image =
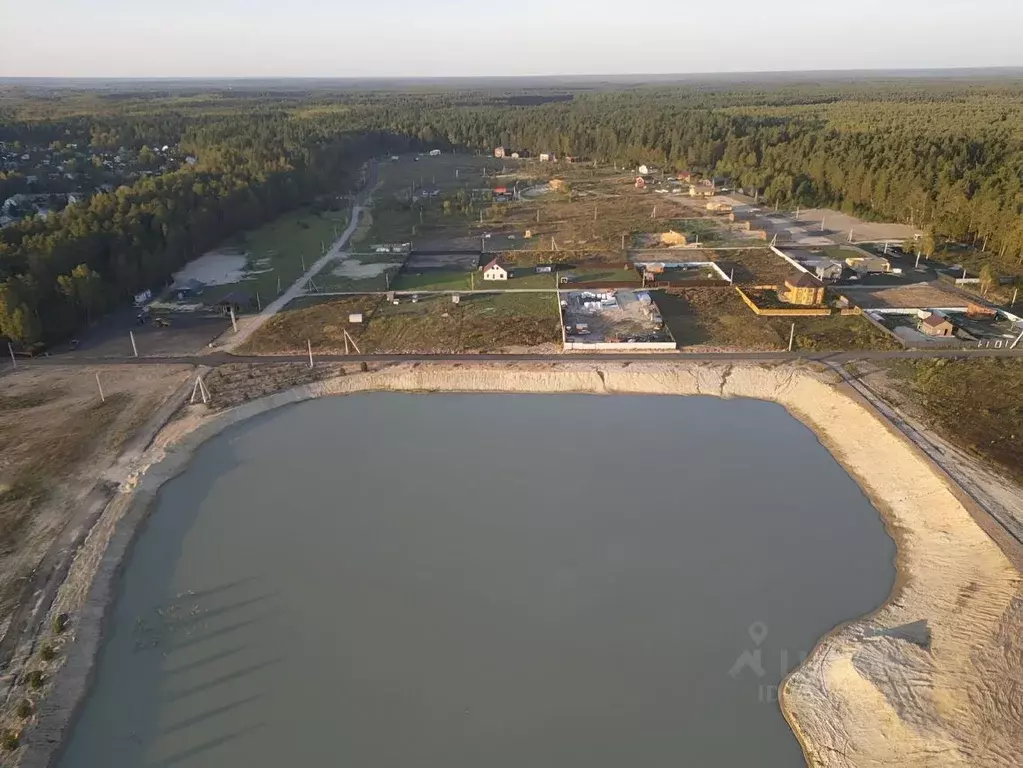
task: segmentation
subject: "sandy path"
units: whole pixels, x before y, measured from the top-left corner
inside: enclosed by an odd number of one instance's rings
[[[898,581],[888,601],[873,614],[841,626],[820,641],[811,656],[782,683],[782,708],[803,746],[809,764],[817,766],[1013,766],[1023,764],[1023,592],[1018,571],[976,522],[947,477],[847,386],[835,386],[835,377],[795,365],[526,363],[460,364],[399,364],[375,373],[349,375],[292,389],[212,415],[194,409],[185,420],[171,423],[150,451],[151,469],[132,480],[103,516],[75,564],[57,603],[75,616],[77,640],[56,683],[56,694],[27,740],[33,745],[27,765],[42,765],[66,729],[70,714],[83,695],[101,638],[102,619],[115,588],[119,559],[160,483],[185,467],[194,448],[227,426],[274,407],[324,395],[379,390],[405,391],[638,393],[756,398],[778,402],[809,426],[871,498],[898,543]],[[129,514],[127,529],[117,521]]]
[[[339,256],[359,224],[359,219],[363,209],[360,205],[353,206],[351,219],[346,229],[321,258],[312,264],[307,271],[276,299],[256,315],[244,318],[238,322],[238,333],[233,333],[229,331],[224,342],[218,347],[218,351],[232,352],[244,343],[272,317],[280,311],[290,302],[304,293],[306,287],[310,280],[323,269],[326,264]]]

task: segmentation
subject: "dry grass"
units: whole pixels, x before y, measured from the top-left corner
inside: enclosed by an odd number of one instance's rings
[[[559,313],[553,294],[466,294],[456,306],[448,295],[426,295],[414,304],[404,296],[396,306],[377,296],[359,296],[302,306],[280,313],[269,321],[239,350],[239,354],[273,354],[304,353],[310,340],[315,353],[339,353],[344,351],[343,329],[347,329],[363,354],[454,353],[498,350],[509,346],[528,347],[560,341]],[[363,324],[347,324],[349,312],[363,312]]]
[[[1018,482],[1023,483],[1023,388],[1023,360],[1015,359],[980,358],[956,360],[918,360],[893,362],[886,367],[901,386],[902,390],[923,411],[925,418],[951,442],[996,464]]]
[[[784,347],[781,336],[767,318],[759,317],[744,304],[736,291],[730,288],[688,288],[674,290],[669,294],[658,292],[653,294],[667,326],[680,347],[696,347],[727,350],[772,350]]]

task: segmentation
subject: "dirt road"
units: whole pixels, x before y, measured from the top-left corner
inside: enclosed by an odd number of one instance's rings
[[[331,246],[323,256],[311,265],[307,271],[275,300],[269,304],[259,314],[239,320],[237,333],[228,332],[224,342],[216,346],[219,351],[231,352],[245,342],[266,322],[280,311],[289,303],[302,294],[310,280],[323,269],[325,265],[340,255],[358,226],[360,216],[363,210],[361,205],[357,204],[353,206],[351,220],[339,239]]]

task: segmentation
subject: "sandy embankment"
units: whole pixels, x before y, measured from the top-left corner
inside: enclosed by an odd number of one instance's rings
[[[748,397],[779,402],[809,426],[873,499],[898,543],[898,580],[890,600],[872,616],[849,623],[822,640],[808,660],[783,683],[782,706],[812,766],[1006,766],[1023,764],[1023,647],[1023,600],[1019,574],[1003,553],[980,528],[931,463],[844,390],[803,368],[747,365],[641,364],[600,366],[568,363],[555,365],[477,364],[400,365],[375,373],[347,376],[292,389],[209,417],[195,412],[167,427],[149,453],[145,466],[105,513],[73,567],[55,608],[78,616],[75,643],[37,728],[29,736],[30,752],[24,764],[43,766],[83,695],[100,641],[101,618],[113,594],[119,562],[159,485],[184,468],[194,447],[229,425],[274,407],[318,396],[376,390],[419,391],[640,393]],[[932,637],[927,648],[917,643],[922,633],[887,632],[923,620]]]

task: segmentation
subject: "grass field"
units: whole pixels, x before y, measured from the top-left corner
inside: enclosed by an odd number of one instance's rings
[[[885,367],[903,391],[923,412],[926,419],[950,441],[994,463],[1018,482],[1023,482],[1023,397],[1023,360],[980,358],[965,360],[927,360],[895,361]]]
[[[771,350],[783,348],[783,340],[775,327],[765,318],[757,316],[743,303],[736,291],[730,288],[687,288],[666,293],[659,291],[652,294],[666,325],[681,348],[696,347],[742,350]]]
[[[787,345],[792,323],[795,322],[794,351],[865,350],[895,350],[903,348],[897,341],[871,324],[867,319],[857,315],[834,315],[825,317],[770,318],[771,323]]]
[[[462,296],[459,304],[455,305],[449,295],[426,295],[414,303],[403,297],[398,305],[389,304],[383,296],[362,296],[323,301],[308,297],[272,318],[238,351],[242,354],[266,354],[303,352],[310,341],[315,353],[344,352],[344,330],[348,331],[364,353],[448,353],[494,351],[509,347],[527,347],[561,342],[558,304],[555,294],[525,294],[477,294]],[[364,323],[348,324],[349,313],[363,313]]]
[[[249,273],[238,283],[207,286],[200,299],[206,304],[215,304],[220,298],[234,291],[243,291],[254,298],[258,293],[263,306],[278,295],[278,280],[283,291],[304,273],[303,262],[307,269],[321,256],[323,247],[328,247],[347,226],[349,213],[340,211],[318,213],[302,210],[282,216],[255,230],[248,231],[228,245],[233,248],[243,250],[247,255]]]

